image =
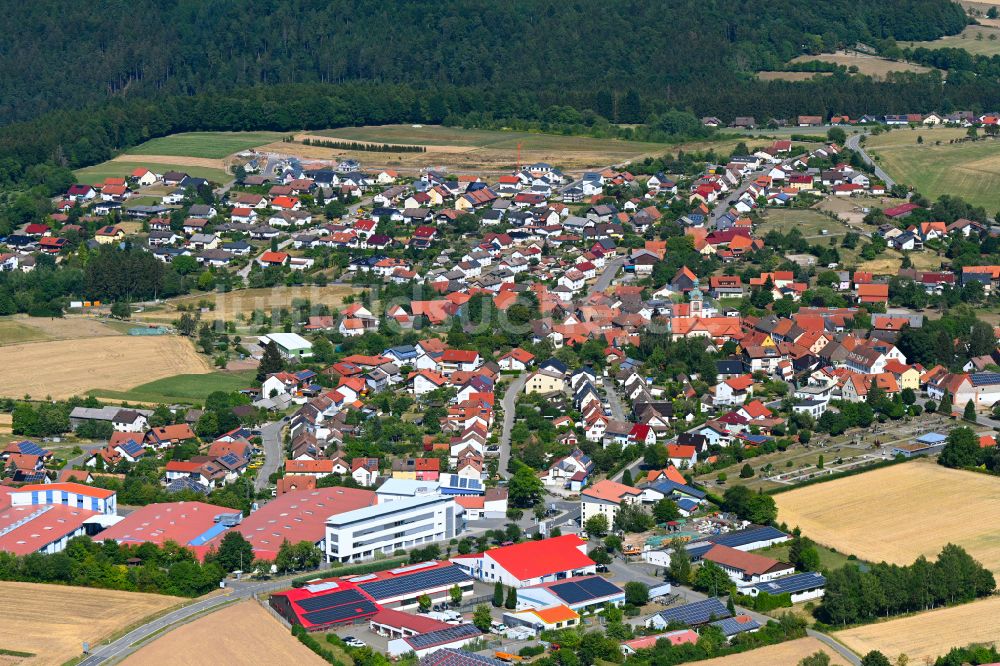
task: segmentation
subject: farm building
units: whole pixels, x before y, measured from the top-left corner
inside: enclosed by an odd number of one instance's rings
[[[380,610],[377,604],[365,594],[349,583],[326,580],[299,588],[273,594],[269,599],[269,603],[273,609],[290,623],[300,625],[309,631],[323,631],[337,625],[352,623],[372,617]]]
[[[397,610],[384,608],[369,619],[369,627],[374,633],[392,639],[418,635],[446,629],[452,626],[442,621],[424,615],[412,614]]]
[[[418,607],[418,598],[426,594],[433,603],[450,601],[450,591],[456,585],[463,591],[463,598],[473,594],[473,579],[458,567],[449,562],[430,561],[365,575],[342,579],[355,585],[382,606],[402,609]]]
[[[260,337],[259,342],[260,346],[264,347],[270,342],[274,342],[282,356],[291,359],[297,359],[308,358],[312,356],[312,344],[300,335],[293,333],[272,333]]]
[[[712,535],[700,540],[688,543],[685,547],[692,560],[698,560],[716,545],[721,545],[746,552],[764,548],[790,540],[789,535],[773,527],[767,526],[752,526],[746,529],[717,535]]]
[[[722,568],[736,584],[741,589],[755,584],[770,581],[794,573],[794,566],[774,559],[751,553],[744,552],[724,545],[716,545],[703,555],[703,559],[714,563]]]
[[[596,563],[586,555],[586,542],[575,535],[564,535],[538,541],[529,541],[493,549],[476,555],[460,555],[452,558],[453,562],[475,578],[487,582],[499,581],[506,585],[521,588],[596,572]]]
[[[749,590],[750,596],[756,596],[761,593],[766,593],[774,596],[787,593],[789,594],[793,603],[815,599],[823,596],[826,580],[822,574],[814,572],[806,572],[787,576],[752,586]]]

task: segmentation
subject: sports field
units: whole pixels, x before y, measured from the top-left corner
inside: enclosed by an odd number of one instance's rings
[[[1000,480],[993,476],[945,468],[929,461],[914,461],[774,495],[779,510],[778,521],[801,529],[803,534],[820,543],[871,562],[885,561],[901,565],[912,563],[920,554],[933,559],[948,542],[961,545],[974,557],[994,572],[1000,572],[1000,522],[992,518],[1000,515]]]
[[[165,335],[148,337],[116,336],[98,337],[17,344],[0,347],[0,365],[4,370],[5,381],[0,385],[0,396],[23,397],[26,393],[36,398],[50,396],[55,400],[83,394],[96,387],[125,389],[157,379],[183,374],[204,374],[212,371],[207,359],[196,352],[189,339]]]
[[[154,639],[122,662],[126,666],[145,666],[151,664],[170,664],[174,666],[201,666],[209,664],[299,664],[307,666],[325,664],[322,659],[303,645],[282,625],[255,601],[243,601],[229,606],[172,630]]]
[[[975,205],[985,206],[988,211],[994,211],[1000,202],[996,194],[1000,186],[1000,140],[983,138],[978,141],[949,144],[952,139],[966,138],[966,130],[958,128],[905,128],[867,137],[865,145],[867,151],[878,158],[880,166],[897,181],[914,187],[922,194],[933,200],[943,194],[956,195]],[[916,143],[919,135],[923,140],[922,144]]]
[[[899,654],[906,654],[911,664],[931,663],[933,659],[946,653],[953,647],[959,647],[974,643],[989,643],[1000,644],[1000,597],[996,596],[959,606],[939,609],[902,618],[858,627],[837,632],[833,636],[859,654],[865,654],[872,650],[879,650],[895,664]]]
[[[171,404],[176,403],[202,403],[211,392],[220,391],[230,393],[250,386],[255,376],[255,371],[243,371],[239,372],[216,372],[209,374],[183,374],[165,378],[142,384],[128,390],[96,389],[88,393],[99,398],[135,402]]]
[[[200,161],[210,158],[192,158],[188,160],[171,156],[164,160],[152,159],[154,157],[128,154],[103,163],[74,171],[81,183],[100,183],[110,177],[125,177],[138,167],[145,167],[157,173],[161,173],[172,170],[186,173],[194,177],[200,177],[216,183],[226,183],[232,178],[226,172],[221,160],[210,160],[209,166]]]
[[[261,131],[263,132],[196,132],[182,133],[153,139],[128,150],[129,155],[154,155],[211,158],[221,159],[238,152],[276,141],[280,141],[284,135],[282,133]]]
[[[448,165],[455,168],[504,169],[513,167],[517,162],[518,144],[521,144],[521,163],[545,162],[568,168],[601,167],[668,152],[702,150],[713,147],[722,152],[732,150],[737,141],[699,142],[677,145],[514,131],[499,131],[455,128],[431,125],[387,125],[322,130],[296,135],[299,139],[309,137],[320,139],[425,146],[426,153],[380,153],[361,151],[355,152],[296,144],[276,143],[263,148],[276,152],[297,154],[307,158],[328,159],[351,156],[368,165],[396,165],[407,166]]]
[[[0,606],[0,648],[32,653],[36,656],[20,663],[33,666],[58,665],[82,653],[83,641],[95,645],[102,639],[148,616],[184,602],[176,597],[88,588],[3,581],[0,585],[0,596],[4,601]]]
[[[936,40],[907,43],[900,42],[900,46],[909,46],[915,48],[923,47],[928,49],[961,48],[974,55],[992,56],[1000,54],[1000,29],[995,25],[987,25],[989,19],[979,19],[985,25],[970,25],[957,35],[946,36]]]
[[[802,659],[819,651],[823,652],[830,657],[830,664],[834,666],[842,666],[847,663],[841,656],[815,638],[808,637],[764,647],[737,654],[696,662],[700,666],[795,666]]]

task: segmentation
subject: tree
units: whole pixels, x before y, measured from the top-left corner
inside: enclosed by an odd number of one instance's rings
[[[609,526],[608,521],[606,516],[598,514],[587,519],[584,524],[584,530],[591,536],[601,536],[608,532]]]
[[[666,523],[670,521],[678,520],[681,517],[680,512],[675,502],[667,498],[663,498],[656,503],[653,508],[653,515],[657,523]]]
[[[606,566],[612,564],[612,558],[606,547],[594,547],[587,555],[597,564]]]
[[[117,301],[112,304],[110,313],[113,318],[121,320],[126,320],[131,318],[131,309],[128,303],[123,301]]]
[[[727,598],[727,610],[731,616],[735,617],[737,615],[735,605],[732,593]]]
[[[457,606],[461,604],[463,596],[463,593],[459,585],[456,584],[451,588],[449,593],[450,595],[452,605]]]
[[[482,604],[475,607],[472,623],[482,632],[487,633],[490,631],[492,620],[491,612],[489,606]]]
[[[240,532],[230,531],[225,534],[213,559],[224,571],[229,572],[240,570],[245,566],[249,566],[253,561],[253,547]]]
[[[637,503],[627,503],[623,502],[616,513],[614,520],[614,528],[628,532],[642,532],[651,529],[654,525],[654,519],[642,506]]]
[[[831,127],[827,132],[827,137],[829,141],[842,145],[846,142],[847,136],[845,130],[839,127]]]
[[[879,651],[870,651],[862,657],[861,666],[893,666],[889,660],[884,654]]]
[[[535,505],[541,498],[543,490],[543,483],[530,467],[515,459],[516,469],[508,484],[508,500],[515,507],[527,508]]]
[[[714,596],[720,596],[727,593],[733,586],[732,582],[728,575],[721,567],[714,563],[706,560],[699,567],[694,576],[693,583],[694,588],[698,590]]]
[[[749,463],[745,463],[742,467],[740,473],[740,478],[746,479],[754,477],[754,471],[752,467]]]
[[[503,584],[499,580],[495,583],[492,602],[493,606],[498,608],[503,605],[504,595],[504,588]]]
[[[627,486],[632,486],[633,482],[632,476],[630,470],[626,469],[623,473],[621,483]]]
[[[691,561],[681,542],[677,541],[672,545],[670,558],[668,568],[668,576],[673,582],[686,585],[690,582],[691,574]]]
[[[941,399],[937,409],[943,414],[947,416],[951,415],[953,411],[953,404],[951,395],[947,392],[945,392]]]
[[[423,594],[418,597],[418,604],[420,612],[426,613],[431,609],[432,605],[432,601],[428,594]]]
[[[282,371],[285,366],[285,362],[278,348],[277,344],[273,341],[269,341],[264,350],[257,372],[257,381],[262,382],[266,379],[268,375]]]
[[[825,651],[818,651],[806,657],[805,657],[798,662],[798,666],[829,666],[830,662],[830,657]]]
[[[970,422],[975,423],[977,419],[976,409],[973,400],[970,399],[966,404],[963,411],[963,419]]]
[[[938,459],[938,463],[944,466],[952,468],[966,468],[978,466],[981,461],[982,450],[978,443],[977,437],[971,428],[965,427],[953,428],[948,436],[945,444]]]
[[[649,602],[649,589],[647,585],[638,581],[631,581],[626,583],[624,587],[626,603],[638,606],[642,606]]]
[[[504,608],[511,610],[516,609],[517,605],[517,588],[512,586],[508,588],[506,598],[504,604]]]

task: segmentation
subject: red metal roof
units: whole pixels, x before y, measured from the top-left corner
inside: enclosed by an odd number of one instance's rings
[[[579,549],[587,543],[575,535],[564,535],[558,537],[537,541],[528,541],[488,551],[484,555],[488,556],[512,575],[521,580],[527,580],[570,570],[593,566],[595,562]]]

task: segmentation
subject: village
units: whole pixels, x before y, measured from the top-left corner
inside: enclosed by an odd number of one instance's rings
[[[75,557],[81,537],[121,548],[123,579],[138,581],[153,567],[151,552],[181,548],[204,570],[203,585],[258,606],[322,658],[361,661],[369,649],[393,660],[456,666],[528,662],[547,654],[567,666],[583,663],[688,655],[678,663],[795,643],[797,661],[819,651],[830,663],[855,664],[881,644],[849,637],[838,603],[851,594],[843,570],[912,563],[956,546],[992,580],[1000,554],[977,533],[941,533],[893,555],[847,542],[794,501],[800,494],[884,474],[963,474],[988,479],[1000,470],[1000,352],[998,341],[999,236],[992,221],[961,201],[931,201],[886,178],[859,142],[877,125],[1000,128],[998,116],[959,113],[859,118],[802,116],[785,124],[824,135],[740,141],[730,154],[653,159],[583,171],[537,161],[500,173],[459,173],[440,168],[370,168],[357,159],[329,160],[243,150],[225,184],[151,164],[67,189],[48,217],[0,240],[0,270],[30,273],[123,256],[148,258],[187,289],[152,298],[68,301],[66,319],[108,321],[135,337],[180,338],[230,383],[198,400],[155,400],[120,383],[120,396],[3,393],[11,430],[1,436],[0,550],[22,563],[37,555]],[[211,305],[211,296],[281,288],[298,290],[295,301]],[[995,585],[969,583],[968,607],[994,602]],[[104,663],[121,644],[90,645],[80,664]],[[175,625],[153,620],[138,629],[145,639]],[[885,610],[884,616],[935,607],[934,602]],[[733,128],[757,129],[754,118],[736,118]],[[41,573],[17,580],[69,582]],[[983,516],[998,507],[984,496]]]

